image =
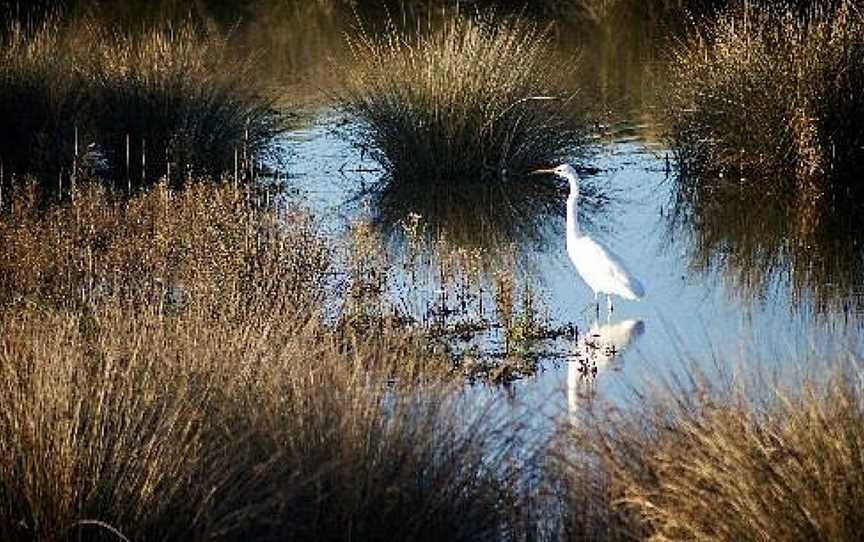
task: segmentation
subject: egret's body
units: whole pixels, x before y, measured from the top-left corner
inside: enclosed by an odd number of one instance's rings
[[[629,300],[638,300],[644,296],[645,290],[640,281],[628,271],[622,260],[610,250],[597,241],[581,232],[578,221],[578,203],[579,195],[578,176],[572,167],[566,164],[551,170],[539,170],[540,173],[551,173],[567,180],[570,186],[570,193],[567,200],[566,237],[567,252],[578,273],[595,294],[595,302],[599,294],[607,294],[608,310],[612,311],[611,295],[616,295]],[[599,313],[599,303],[597,309]]]

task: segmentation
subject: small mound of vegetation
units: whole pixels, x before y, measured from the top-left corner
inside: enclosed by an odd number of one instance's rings
[[[193,176],[214,176],[237,169],[244,170],[263,155],[280,128],[279,115],[249,79],[249,62],[231,58],[226,40],[214,31],[205,31],[191,22],[174,26],[169,22],[144,31],[122,33],[111,29],[92,15],[65,20],[54,14],[35,25],[12,21],[4,32],[0,60],[0,154],[8,191],[10,174],[34,174],[46,188],[59,189],[70,186],[72,177],[93,171],[122,185],[148,184],[172,171],[175,182]]]
[[[695,389],[675,388],[669,398],[656,398],[646,405],[643,398],[629,410],[614,411],[595,419],[579,445],[595,452],[593,462],[575,464],[571,476],[573,483],[584,483],[585,472],[593,471],[607,493],[610,506],[618,512],[611,517],[626,518],[628,539],[742,541],[850,541],[859,539],[862,526],[861,506],[864,501],[864,400],[860,385],[860,361],[839,362],[839,367],[820,377],[801,377],[792,385],[765,385],[724,384],[719,388],[697,383]]]
[[[791,9],[741,7],[722,14],[704,33],[696,32],[676,51],[672,62],[668,112],[671,141],[687,177],[724,175],[762,184],[773,192],[794,191],[804,198],[818,198],[838,187],[859,193],[858,167],[864,157],[864,69],[864,17],[851,1],[829,9],[813,8],[804,16]]]
[[[515,18],[497,20],[481,17],[470,18],[455,16],[438,28],[406,35],[393,30],[378,38],[362,32],[349,43],[356,61],[337,97],[343,109],[360,123],[354,139],[360,147],[369,151],[385,170],[390,183],[455,187],[520,178],[531,169],[568,160],[582,151],[585,141],[585,114],[576,93],[564,86],[562,72],[575,69],[575,63],[554,62],[547,35],[538,27]]]
[[[114,177],[125,175],[146,179],[165,174],[172,163],[179,176],[214,176],[234,170],[236,160],[243,164],[262,158],[279,129],[278,118],[269,101],[260,95],[252,80],[249,63],[231,58],[227,40],[213,31],[202,31],[190,23],[177,26],[165,25],[140,33],[109,33],[103,28],[94,28],[92,38],[102,44],[93,55],[86,55],[88,80],[93,108],[87,119],[98,146],[114,169]],[[125,163],[127,135],[131,145],[130,172]]]
[[[74,152],[74,129],[87,105],[87,94],[80,75],[66,59],[65,47],[55,19],[51,19],[34,26],[28,26],[16,20],[11,21],[2,36],[0,47],[0,159],[7,192],[12,173],[38,172],[53,177],[54,182],[63,164],[70,166]]]

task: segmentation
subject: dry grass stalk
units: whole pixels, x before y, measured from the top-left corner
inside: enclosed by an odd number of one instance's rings
[[[199,182],[178,193],[163,185],[122,203],[97,185],[83,185],[70,203],[41,209],[33,186],[16,190],[11,210],[0,216],[0,276],[4,280],[0,307],[0,497],[0,539],[9,540],[109,539],[119,533],[131,540],[239,540],[285,538],[300,540],[360,539],[496,540],[519,528],[514,454],[521,430],[465,398],[461,386],[441,377],[443,364],[413,334],[395,328],[374,337],[327,325],[327,274],[333,250],[301,211],[249,206],[245,189],[232,183]]]

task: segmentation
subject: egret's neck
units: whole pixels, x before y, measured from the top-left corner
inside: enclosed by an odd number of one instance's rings
[[[567,201],[566,230],[568,242],[571,239],[575,239],[581,236],[581,234],[578,222],[578,198],[579,200],[578,188],[571,188],[571,191]]]

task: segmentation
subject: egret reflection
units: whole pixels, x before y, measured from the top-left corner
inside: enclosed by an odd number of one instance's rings
[[[568,402],[571,424],[578,425],[580,413],[586,406],[590,407],[590,403],[594,396],[594,386],[597,375],[601,372],[613,369],[620,363],[623,352],[631,347],[645,331],[644,321],[636,319],[629,319],[617,322],[601,324],[596,321],[586,334],[580,336],[575,346],[573,355],[568,363],[567,386]]]

